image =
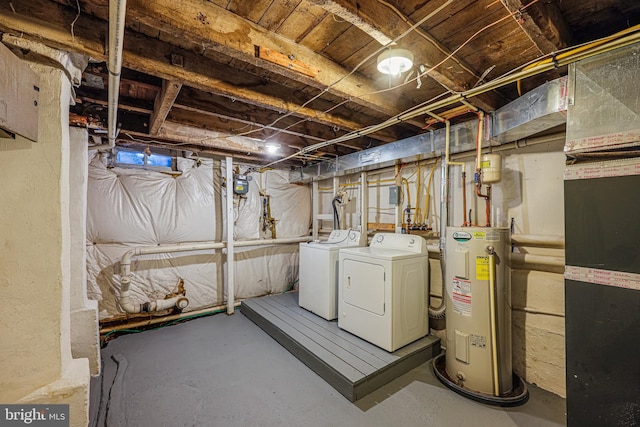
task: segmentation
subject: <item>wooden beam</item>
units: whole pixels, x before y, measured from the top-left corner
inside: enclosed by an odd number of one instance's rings
[[[461,59],[452,54],[449,50],[419,27],[397,42],[399,46],[411,50],[414,55],[416,64],[424,64],[426,68],[430,70],[427,75],[446,88],[456,91],[462,91],[470,89],[480,78],[477,71],[473,69]],[[341,17],[356,26],[362,26],[359,22],[364,21],[392,40],[397,38],[414,24],[408,17],[397,13],[401,11],[394,7],[390,8],[391,4],[386,2],[347,0],[310,0],[328,10],[339,9],[343,10]],[[474,103],[483,110],[491,111],[500,105],[503,101],[497,93],[490,93],[474,99]],[[439,14],[447,14],[446,8]],[[427,26],[430,21],[426,21],[422,26]]]
[[[163,80],[162,87],[159,93],[157,94],[154,105],[154,111],[151,117],[151,120],[149,132],[150,135],[157,135],[174,103],[183,84],[176,80]]]
[[[300,97],[300,93],[289,93],[285,87],[274,88],[265,80],[243,74],[233,67],[213,61],[205,57],[173,46],[157,39],[127,30],[124,39],[123,65],[128,68],[169,80],[177,80],[204,91],[217,94],[282,113],[292,112],[295,117],[303,118],[329,126],[350,131],[361,128],[363,124],[360,119],[361,113],[353,113],[353,118],[347,118],[316,110],[291,101]],[[107,32],[107,24],[102,20],[83,14],[75,21],[73,38],[68,27],[76,18],[76,12],[62,5],[45,0],[31,0],[10,4],[0,1],[0,30],[27,37],[31,37],[49,45],[73,52],[78,52],[100,60],[107,60],[104,42]],[[393,139],[393,133],[388,129],[376,136],[387,134]],[[282,98],[275,95],[276,90],[286,95]],[[179,66],[174,64],[176,56],[180,58]],[[252,89],[256,87],[262,89],[265,93]]]
[[[528,6],[529,1],[521,0],[500,0],[508,11],[512,13],[521,10],[527,6],[523,11],[514,15],[515,20],[527,36],[536,46],[541,54],[546,54],[551,53],[572,45],[573,43],[573,34],[568,24],[564,18],[556,2],[538,2],[532,5]]]
[[[303,74],[307,76],[315,78],[318,74],[320,70],[298,60],[291,55],[288,56],[280,52],[277,52],[265,47],[257,46],[255,47],[256,53],[256,57]]]
[[[146,0],[127,0],[127,26],[143,25],[157,29],[161,32],[223,54],[248,64],[257,65],[261,68],[295,81],[320,89],[324,89],[330,86],[329,92],[342,98],[349,99],[356,104],[392,116],[412,106],[412,101],[403,96],[390,97],[377,93],[380,88],[374,85],[369,79],[357,74],[344,77],[349,72],[342,66],[315,52],[247,20],[207,0],[155,0],[151,2]],[[261,46],[293,57],[322,71],[314,79],[273,63],[255,58],[255,46]],[[95,15],[104,20],[108,20],[108,8],[98,8],[94,10]],[[67,0],[54,0],[60,3],[67,4]]]

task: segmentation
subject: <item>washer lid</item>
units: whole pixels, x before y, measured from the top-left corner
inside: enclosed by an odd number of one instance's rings
[[[363,245],[361,232],[354,230],[333,230],[330,235],[327,241],[317,242],[304,242],[300,244],[300,246],[317,247],[315,248],[330,250],[332,249],[337,250],[341,247],[355,247]]]

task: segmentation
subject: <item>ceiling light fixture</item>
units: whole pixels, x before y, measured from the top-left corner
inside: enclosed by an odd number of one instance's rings
[[[413,65],[414,56],[410,50],[398,48],[391,48],[384,51],[378,56],[377,63],[377,68],[380,73],[398,76],[402,73],[410,69]]]
[[[280,144],[272,142],[267,142],[265,145],[265,147],[268,153],[275,154],[280,148]]]

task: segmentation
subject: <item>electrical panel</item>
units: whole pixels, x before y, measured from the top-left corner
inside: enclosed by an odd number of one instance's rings
[[[16,134],[37,142],[38,134],[38,119],[39,77],[26,63],[14,55],[7,47],[0,43],[0,137],[11,137]]]

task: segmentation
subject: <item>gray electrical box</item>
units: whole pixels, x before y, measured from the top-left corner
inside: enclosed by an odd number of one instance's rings
[[[389,188],[389,204],[392,205],[398,205],[400,202],[399,198],[400,190],[398,186],[392,186],[390,187]]]

